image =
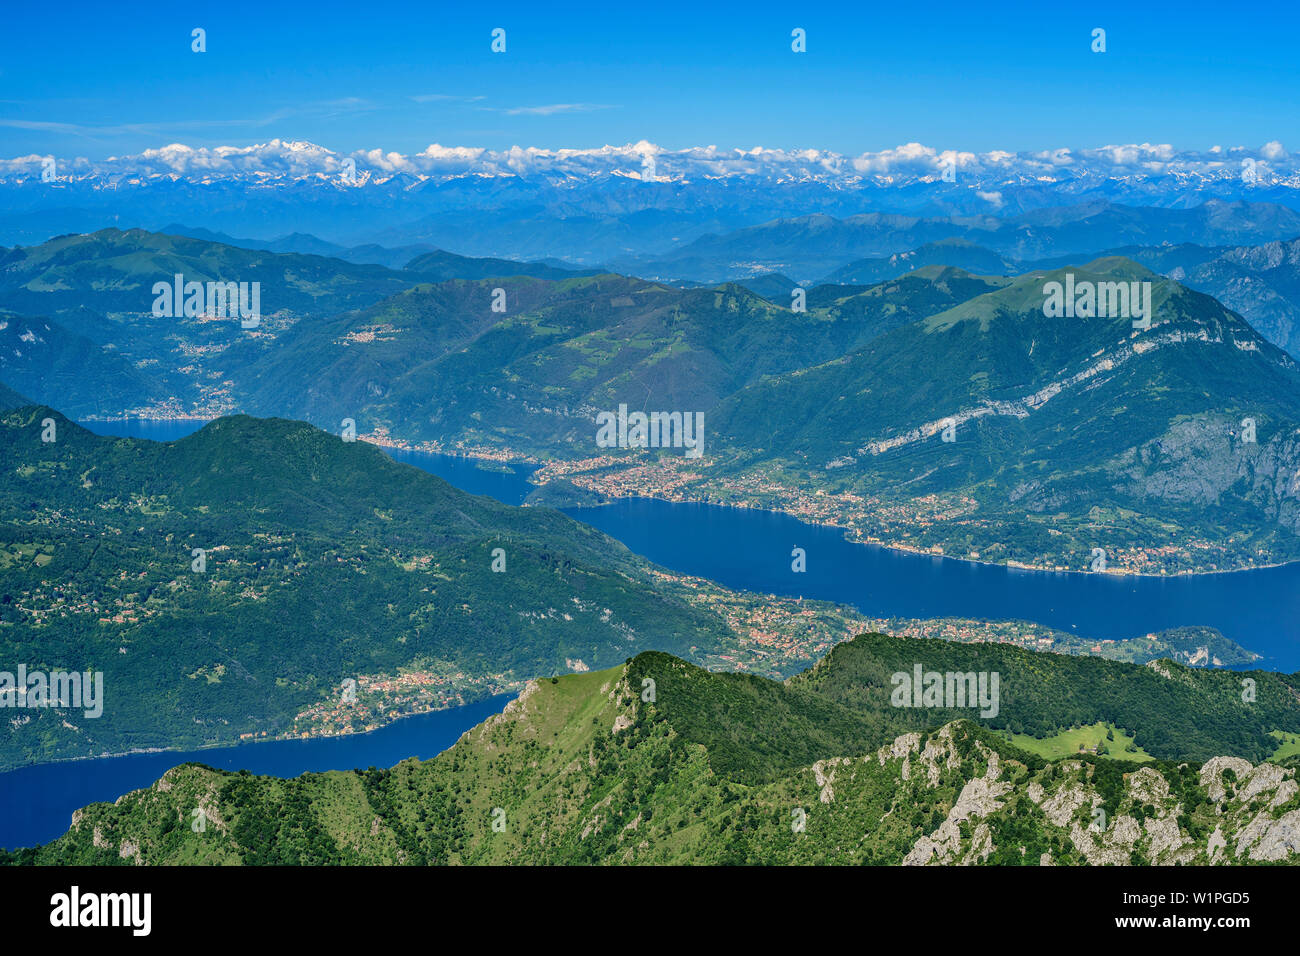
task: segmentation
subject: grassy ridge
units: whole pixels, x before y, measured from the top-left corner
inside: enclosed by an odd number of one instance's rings
[[[1300,819],[1300,798],[1291,771],[1219,755],[1206,763],[1083,758],[1048,760],[980,724],[930,711],[886,710],[925,722],[926,728],[896,735],[885,727],[889,714],[864,696],[852,707],[822,695],[861,677],[860,659],[880,647],[873,636],[855,640],[805,678],[779,683],[732,674],[712,674],[663,653],[645,653],[614,669],[535,682],[501,713],[466,733],[454,747],[430,761],[405,761],[390,770],[316,774],[281,780],[215,771],[195,764],[178,767],[152,788],[79,811],[68,834],[48,845],[3,856],[10,863],[462,864],[467,863],[979,863],[1006,864],[1296,862],[1287,835]],[[208,822],[202,834],[185,825],[197,809]],[[1048,668],[1074,659],[1041,654]]]
[[[865,635],[837,646],[820,664],[790,680],[853,710],[870,711],[885,708],[893,687],[890,678],[896,672],[910,673],[917,662],[927,671],[1000,673],[999,714],[980,721],[992,728],[1046,738],[1063,730],[1102,722],[1129,732],[1142,750],[1160,759],[1201,761],[1226,753],[1259,762],[1272,754],[1278,745],[1270,731],[1300,726],[1300,674],[1285,675],[1266,671],[1230,671],[1190,668],[1166,661],[1140,666],[1091,657],[1044,654],[1002,644],[963,644],[927,639],[902,640],[884,635]],[[927,711],[896,709],[900,721],[920,712],[929,723],[969,717],[969,712],[937,708]],[[1244,700],[1245,680],[1253,682],[1254,700]]]

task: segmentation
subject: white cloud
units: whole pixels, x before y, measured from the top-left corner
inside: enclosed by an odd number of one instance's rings
[[[1277,160],[1287,158],[1289,154],[1287,152],[1279,141],[1271,141],[1262,146],[1260,152],[1261,157],[1267,160]]]
[[[607,105],[583,103],[561,103],[527,107],[513,107],[500,110],[508,115],[533,115],[546,116],[563,113],[584,112],[594,111],[613,108]]]
[[[479,95],[472,96],[451,94],[421,94],[410,96],[411,100],[418,103],[439,102],[453,102],[468,103],[482,101],[486,97]]]

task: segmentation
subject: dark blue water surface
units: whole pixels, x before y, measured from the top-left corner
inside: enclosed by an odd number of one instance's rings
[[[847,541],[840,529],[807,523],[773,511],[633,498],[598,507],[564,509],[567,514],[609,534],[635,552],[670,570],[711,579],[734,589],[839,602],[876,616],[920,618],[958,616],[995,620],[1029,620],[1092,639],[1140,637],[1153,631],[1185,625],[1208,625],[1265,658],[1253,666],[1290,672],[1300,670],[1300,563],[1224,574],[1162,577],[1033,571],[905,552]],[[404,451],[401,459],[440,476],[464,490],[518,505],[534,486],[527,481],[534,467],[514,464],[515,474],[502,475],[480,469],[471,459]],[[806,551],[806,572],[793,573],[791,551],[796,546]]]
[[[1300,564],[1222,574],[1164,578],[1024,570],[900,552],[846,541],[839,529],[809,525],[785,515],[766,511],[626,498],[608,506],[570,510],[569,514],[621,540],[632,550],[674,570],[705,577],[734,588],[828,600],[852,605],[871,615],[922,618],[948,616],[1034,621],[1092,639],[1139,637],[1155,630],[1186,625],[1208,625],[1267,659],[1255,665],[1289,672],[1300,669]],[[791,549],[806,549],[807,572],[791,572]]]
[[[1266,667],[1288,671],[1300,670],[1300,564],[1225,574],[1164,578],[1028,571],[905,553],[846,541],[841,531],[768,511],[626,498],[603,507],[567,509],[568,514],[611,535],[636,552],[671,570],[706,577],[732,588],[844,602],[872,615],[922,618],[944,616],[1030,620],[1092,638],[1129,638],[1176,625],[1211,625],[1247,648],[1264,655]],[[51,839],[65,830],[73,809],[147,785],[173,766],[192,759],[217,767],[288,777],[308,771],[391,765],[409,756],[431,757],[503,704],[501,699],[410,718],[370,734],[302,741],[275,742],[186,753],[163,753],[58,763],[0,774],[0,846],[29,845]],[[508,474],[466,458],[418,452],[392,451],[393,457],[437,474],[463,490],[518,506],[530,492],[531,465],[512,465]],[[203,422],[121,421],[86,423],[95,432],[170,441],[197,430]],[[797,546],[807,551],[807,572],[791,571],[791,549]]]
[[[395,460],[410,464],[437,475],[456,487],[471,494],[488,496],[509,505],[521,505],[528,494],[536,488],[528,479],[538,466],[515,463],[504,467],[494,462],[484,462],[471,458],[394,449],[386,449]]]
[[[370,733],[299,740],[273,741],[185,752],[172,751],[59,762],[0,773],[0,847],[30,846],[56,838],[68,829],[73,811],[90,803],[113,800],[128,792],[149,786],[171,768],[192,761],[225,770],[241,770],[287,778],[310,772],[390,767],[408,757],[431,758],[454,744],[461,734],[503,708],[513,695],[501,695],[467,705],[404,718]]]

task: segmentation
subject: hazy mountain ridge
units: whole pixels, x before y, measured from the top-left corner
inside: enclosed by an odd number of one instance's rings
[[[44,397],[57,395],[64,405],[80,415],[119,415],[128,408],[166,404],[171,378],[139,367],[114,349],[107,349],[86,337],[72,332],[55,321],[0,312],[0,376],[25,392]]]
[[[474,259],[437,251],[421,254],[411,270],[397,270],[308,254],[251,250],[212,241],[131,230],[107,229],[88,235],[65,236],[37,247],[0,250],[0,309],[10,309],[11,317],[0,311],[0,375],[40,400],[80,418],[137,414],[210,417],[249,407],[241,401],[239,374],[300,322],[317,323],[339,312],[365,307],[419,284],[463,278],[535,274],[553,280],[581,274],[548,264]],[[243,329],[240,315],[213,316],[205,302],[199,315],[153,314],[155,282],[172,285],[178,273],[184,282],[236,282],[258,287],[261,313],[254,329]],[[6,341],[24,335],[27,343]]]
[[[1188,243],[1148,246],[1125,246],[1098,252],[1094,258],[1124,257],[1208,294],[1245,317],[1268,341],[1295,354],[1300,353],[1300,246],[1300,238],[1246,246],[1204,246]],[[1078,256],[1057,256],[1033,260],[1013,260],[963,239],[930,243],[909,252],[884,258],[859,260],[829,274],[823,282],[868,285],[895,278],[922,265],[950,266],[993,275],[1018,275],[1035,270],[1054,270],[1079,262]],[[766,282],[770,287],[772,279],[763,277],[745,283]]]
[[[660,256],[611,260],[610,266],[660,279],[675,278],[709,281],[741,279],[776,271],[808,284],[825,275],[838,282],[835,272],[863,259],[894,256],[934,244],[946,244],[951,261],[926,263],[961,266],[975,255],[969,246],[951,244],[958,239],[1010,259],[1025,260],[1064,256],[1096,256],[1098,252],[1124,246],[1192,243],[1203,246],[1222,246],[1290,239],[1300,234],[1300,211],[1271,204],[1211,200],[1192,208],[1137,207],[1105,202],[1036,210],[1002,218],[992,215],[938,217],[869,213],[842,218],[822,214],[780,219],[718,235],[705,236]]]
[[[819,291],[808,301],[810,312],[796,315],[736,286],[682,290],[613,275],[550,283],[520,279],[503,286],[509,310],[503,315],[491,313],[492,287],[483,283],[452,283],[416,288],[369,309],[295,331],[275,354],[250,370],[264,384],[244,388],[255,411],[288,407],[291,415],[326,422],[344,414],[404,441],[468,442],[535,454],[596,454],[594,416],[619,407],[710,412],[727,396],[767,375],[791,372],[811,361],[829,360],[872,339],[880,331],[942,309],[997,283],[955,273],[903,280],[888,289]],[[286,396],[282,384],[287,379],[311,384]]]
[[[472,279],[493,276],[525,275],[541,278],[562,278],[569,275],[594,275],[598,271],[574,269],[559,261],[529,262],[501,259],[478,259],[459,255],[427,245],[412,245],[389,248],[375,244],[347,246],[325,241],[306,233],[294,233],[267,240],[237,238],[203,229],[172,224],[159,230],[163,234],[189,237],[239,247],[273,252],[324,256],[355,264],[373,264],[396,270],[408,269],[419,273],[424,281],[439,281],[450,278]]]

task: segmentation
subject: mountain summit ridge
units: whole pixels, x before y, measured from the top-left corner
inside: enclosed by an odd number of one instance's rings
[[[888,688],[873,688],[878,703],[854,708],[802,687],[811,675],[783,685],[734,674],[709,674],[669,655],[645,653],[614,669],[529,682],[517,698],[431,761],[406,760],[389,770],[333,772],[283,780],[217,771],[193,763],[177,767],[151,787],[76,812],[68,834],[42,847],[0,855],[0,861],[22,864],[673,864],[1178,864],[1300,863],[1300,792],[1293,768],[1216,755],[1200,763],[1132,760],[1092,751],[1044,759],[974,721],[936,713],[922,729],[899,733],[884,726],[866,732],[872,711],[887,710]],[[848,642],[814,671],[824,684],[847,657],[870,658],[893,645],[938,667],[962,665],[931,658],[936,643],[878,636]],[[1177,686],[1185,671],[1169,663],[1151,680]],[[181,825],[196,806],[209,822],[201,834]],[[1056,658],[1023,652],[1051,670]],[[968,659],[980,650],[959,645]]]

